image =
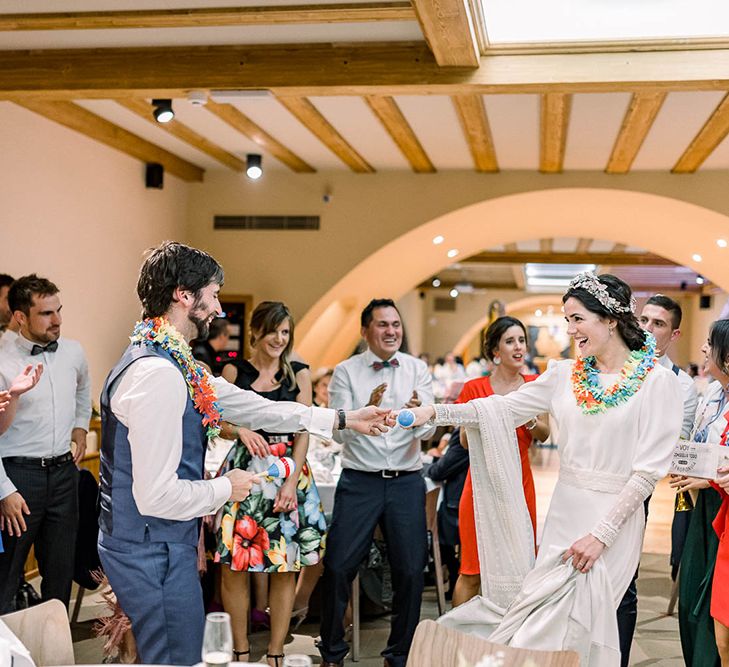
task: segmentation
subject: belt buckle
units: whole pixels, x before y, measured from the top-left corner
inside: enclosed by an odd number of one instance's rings
[[[386,479],[390,479],[398,477],[399,473],[398,471],[382,470],[381,472],[381,476]]]
[[[49,461],[51,461],[53,457],[41,457],[41,467],[44,468],[49,467],[50,465]]]

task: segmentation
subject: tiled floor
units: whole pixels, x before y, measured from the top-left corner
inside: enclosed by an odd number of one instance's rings
[[[652,500],[639,581],[639,616],[630,664],[639,666],[658,665],[665,667],[677,667],[683,663],[678,635],[677,617],[666,617],[670,587],[668,556],[670,541],[670,522],[673,510],[673,495],[665,482],[657,488]],[[90,637],[91,622],[101,611],[97,595],[88,594],[84,602],[78,627],[74,628],[75,648],[77,664],[99,663],[103,657],[99,640]],[[389,630],[389,617],[367,618],[362,624],[360,667],[380,667],[383,663],[379,653],[384,648]],[[557,475],[557,453],[546,449],[536,452],[534,463],[539,523],[541,527]],[[303,624],[292,636],[286,650],[290,653],[302,653],[317,656],[313,638],[318,634],[318,625],[313,622]],[[437,618],[434,589],[428,588],[425,593],[422,610],[422,618]],[[267,637],[263,632],[252,635],[252,659],[257,659],[265,653]]]

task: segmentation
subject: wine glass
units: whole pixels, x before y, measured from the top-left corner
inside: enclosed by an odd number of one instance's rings
[[[232,660],[233,644],[230,617],[228,613],[221,612],[207,614],[204,632],[202,652],[202,659],[207,667],[227,667]]]

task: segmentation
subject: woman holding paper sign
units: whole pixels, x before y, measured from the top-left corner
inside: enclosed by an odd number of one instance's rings
[[[720,493],[705,479],[674,476],[669,484],[678,491],[693,491],[696,495],[680,565],[679,590],[679,624],[684,662],[690,667],[717,667],[721,662],[716,647],[719,632],[715,633],[715,623],[711,616],[712,586],[719,541],[712,524],[721,505]],[[729,407],[725,387],[729,386],[729,375],[725,372],[729,351],[729,320],[717,320],[712,326],[707,341],[702,348],[705,359],[704,371],[714,379],[699,405],[690,439],[697,442],[718,443],[725,440]]]
[[[468,428],[476,512],[476,523],[482,574],[482,595],[448,613],[442,622],[481,632],[494,625],[490,640],[517,646],[552,650],[569,649],[580,651],[581,665],[619,665],[616,609],[638,565],[645,525],[643,503],[668,469],[681,426],[683,398],[677,376],[656,363],[654,338],[641,330],[634,314],[635,305],[629,286],[614,276],[585,273],[576,276],[563,298],[565,318],[581,359],[557,362],[540,377],[505,396],[493,396],[463,404],[415,407],[416,426],[432,419],[437,424],[458,424]],[[559,424],[560,474],[551,502],[538,555],[534,563],[532,529],[521,489],[514,428],[547,411]]]

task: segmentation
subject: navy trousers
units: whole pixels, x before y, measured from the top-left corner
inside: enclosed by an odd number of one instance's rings
[[[418,472],[385,479],[380,474],[345,469],[342,474],[336,490],[333,516],[327,539],[327,548],[324,561],[321,637],[319,648],[324,661],[339,662],[345,658],[349,648],[344,639],[343,617],[350,597],[351,585],[359,566],[367,556],[375,528],[379,523],[385,537],[392,578],[393,598],[390,635],[383,656],[395,667],[404,667],[416,627],[419,622],[424,570],[427,558],[427,543],[425,513],[425,482]]]
[[[202,642],[205,620],[201,587],[197,567],[197,546],[163,542],[148,542],[138,543],[121,540],[100,532],[99,543],[99,554],[105,573],[122,608],[131,621],[140,661],[147,664],[173,665],[192,665],[201,661]]]

